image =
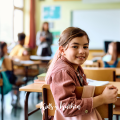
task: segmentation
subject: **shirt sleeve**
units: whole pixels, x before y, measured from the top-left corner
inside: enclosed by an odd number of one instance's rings
[[[10,55],[11,57],[16,56],[17,56],[18,52],[20,48],[20,45],[16,45],[12,50],[10,53]]]
[[[38,31],[36,35],[36,45],[39,46],[41,42],[40,39],[40,31]]]
[[[54,74],[53,73],[49,79],[50,83],[49,82],[51,90],[55,101],[56,107],[62,112],[65,117],[72,117],[78,115],[84,115],[91,112],[92,110],[93,102],[93,98],[89,98],[79,99],[76,98],[75,89],[76,85],[72,77],[69,72],[62,70],[59,72]]]
[[[26,49],[23,47],[22,46],[17,55],[18,56],[23,56],[23,53]]]

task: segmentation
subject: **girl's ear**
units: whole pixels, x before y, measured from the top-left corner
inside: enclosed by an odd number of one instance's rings
[[[65,48],[63,46],[59,46],[59,50],[62,56],[64,54]]]

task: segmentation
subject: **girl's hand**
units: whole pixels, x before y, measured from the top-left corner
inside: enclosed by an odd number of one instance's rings
[[[40,39],[41,43],[42,42],[46,41],[45,37],[41,36]]]
[[[111,85],[110,85],[106,86],[106,88],[104,90],[102,94],[102,96],[104,103],[108,104],[111,103],[115,103],[117,100],[118,90],[115,86]]]

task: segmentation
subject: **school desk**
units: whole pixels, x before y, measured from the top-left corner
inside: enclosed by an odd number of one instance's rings
[[[98,67],[98,62],[94,62],[91,60],[86,60],[83,65],[85,67]]]
[[[41,56],[31,55],[30,58],[32,60],[38,60],[45,61],[49,61],[54,57],[50,56]]]
[[[40,66],[41,67],[45,68],[47,72],[47,70],[49,61],[54,57],[52,56],[41,56],[31,55],[30,58],[30,60],[34,61],[38,60],[41,61]]]
[[[3,86],[2,73],[1,75],[2,69],[0,69],[0,81],[1,93],[2,97],[1,98],[1,112],[2,116],[1,114],[1,120],[3,120],[3,116],[4,112],[3,107],[3,102],[4,98],[3,93]]]
[[[104,69],[102,70],[107,69],[105,70],[110,69],[111,69],[115,70],[115,74],[116,76],[120,76],[120,68],[104,68],[94,67],[83,67],[83,69],[84,71],[84,68],[87,69],[96,69],[94,70],[101,69],[101,70]]]
[[[35,110],[29,113],[28,112],[28,98],[30,93],[33,92],[42,92],[42,86],[46,83],[34,83],[26,86],[22,86],[24,87],[19,88],[19,91],[26,91],[26,94],[24,106],[24,110],[25,120],[28,120],[28,116],[39,110],[39,108],[38,108]],[[120,82],[108,82],[110,83],[106,85],[113,85],[118,88],[118,97],[120,97]]]
[[[42,86],[46,83],[38,83],[40,84],[36,83],[38,84],[34,83],[26,86],[22,86],[24,87],[19,88],[19,91],[26,91],[25,101],[24,106],[24,110],[25,120],[28,120],[28,116],[41,109],[38,108],[35,110],[29,113],[28,112],[28,98],[30,93],[33,92],[42,92]]]
[[[38,65],[38,70],[39,68],[39,64],[40,66],[41,61],[36,61],[26,60],[28,61],[17,62],[13,62],[14,65],[18,66],[25,67],[25,72],[26,82],[28,82],[28,67],[36,65]],[[32,72],[31,74],[33,74]],[[38,74],[39,74],[39,73],[38,72]]]

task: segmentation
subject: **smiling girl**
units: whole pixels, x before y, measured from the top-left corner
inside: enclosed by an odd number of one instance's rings
[[[62,32],[62,33],[59,40],[59,49],[56,54],[49,68],[47,73],[46,80],[47,84],[50,84],[50,87],[55,101],[56,107],[57,105],[58,110],[62,116],[66,119],[66,117],[72,117],[80,115],[85,115],[91,113],[93,109],[103,104],[113,103],[116,102],[117,98],[117,88],[111,85],[106,87],[102,94],[98,96],[94,97],[78,99],[76,98],[75,89],[76,86],[83,86],[88,85],[86,81],[86,76],[81,66],[86,60],[89,54],[89,38],[86,32],[79,28],[74,27],[70,27],[66,29]],[[77,107],[73,109],[60,109],[61,104],[65,106],[67,106],[71,104],[73,105],[80,106],[80,109],[77,108]],[[109,89],[113,88],[112,89],[112,90]]]

